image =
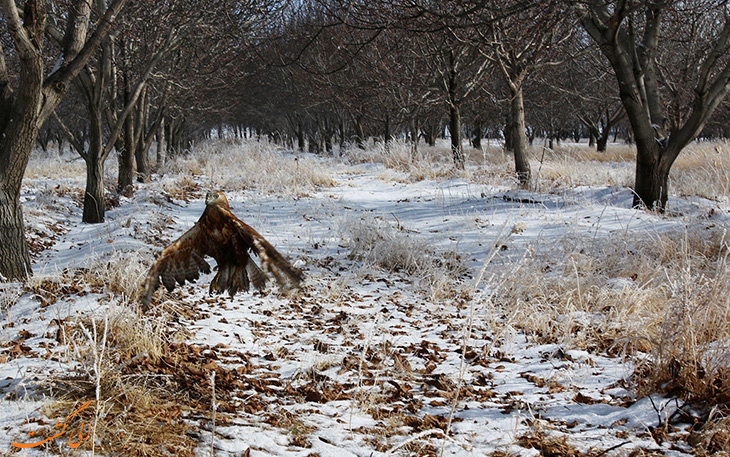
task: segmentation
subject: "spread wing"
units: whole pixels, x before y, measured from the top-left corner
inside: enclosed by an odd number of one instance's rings
[[[186,280],[191,282],[199,278],[200,272],[210,273],[211,267],[204,258],[208,253],[206,247],[208,237],[199,223],[197,223],[179,238],[163,250],[149,271],[140,300],[145,312],[148,308],[154,293],[161,284],[170,292],[175,288],[176,284],[183,285]]]
[[[240,238],[247,247],[259,258],[264,273],[272,275],[281,289],[286,291],[298,288],[303,278],[300,270],[294,267],[261,235],[251,227],[239,219],[233,216],[232,220],[235,225],[237,233]],[[250,264],[257,268],[254,262],[250,260]]]

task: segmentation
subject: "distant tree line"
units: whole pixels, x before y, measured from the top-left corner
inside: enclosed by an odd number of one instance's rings
[[[529,144],[539,137],[547,142],[588,139],[600,151],[605,150],[612,135],[637,145],[635,205],[662,211],[666,206],[669,169],[682,149],[695,138],[727,138],[730,112],[724,98],[730,87],[730,6],[720,1],[490,0],[320,0],[302,1],[110,0],[26,1],[0,0],[0,276],[13,280],[31,274],[19,199],[22,177],[34,143],[45,150],[50,143],[75,151],[88,165],[83,220],[92,224],[105,220],[104,165],[111,155],[119,162],[116,192],[131,195],[134,180],[143,181],[172,154],[182,153],[195,142],[211,136],[265,135],[289,148],[331,155],[346,145],[363,146],[371,137],[387,145],[395,137],[411,143],[414,152],[421,141],[433,145],[439,136],[449,136],[454,167],[465,167],[464,140],[479,149],[484,138],[497,138],[514,158],[516,179],[523,185],[530,183]]]

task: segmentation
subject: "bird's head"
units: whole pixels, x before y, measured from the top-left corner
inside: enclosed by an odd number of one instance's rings
[[[206,194],[205,202],[207,207],[208,206],[214,205],[221,206],[227,209],[229,208],[229,205],[227,199],[223,193],[219,191],[211,191]]]

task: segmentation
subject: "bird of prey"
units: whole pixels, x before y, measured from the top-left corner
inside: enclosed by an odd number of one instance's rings
[[[210,292],[219,294],[227,291],[232,297],[239,291],[247,291],[250,285],[259,290],[265,287],[269,275],[273,276],[281,289],[288,290],[298,288],[303,278],[300,270],[292,266],[264,237],[251,227],[239,219],[231,212],[227,198],[221,191],[206,193],[206,206],[201,217],[192,228],[163,250],[149,270],[140,299],[143,312],[147,311],[155,291],[162,284],[170,293],[177,284],[183,285],[186,280],[192,282],[198,279],[201,272],[210,274],[211,268],[205,259],[206,255],[217,261],[217,272],[210,285]],[[249,253],[255,254],[259,259],[261,267],[256,264]]]

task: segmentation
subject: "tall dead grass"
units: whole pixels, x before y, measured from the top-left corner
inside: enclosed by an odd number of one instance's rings
[[[621,234],[599,242],[591,238],[568,236],[556,247],[523,260],[516,275],[505,280],[505,285],[495,297],[503,310],[504,324],[520,328],[540,342],[551,342],[593,351],[605,351],[618,355],[647,354],[651,362],[639,370],[635,379],[640,393],[669,390],[688,401],[705,406],[721,405],[730,406],[730,293],[729,242],[725,229],[708,226],[693,226],[678,234]]]
[[[83,282],[94,288],[102,290],[113,295],[124,304],[130,305],[137,300],[137,292],[141,287],[146,275],[149,265],[144,256],[138,252],[127,252],[115,251],[108,255],[93,259],[87,268],[81,270]]]
[[[470,181],[491,185],[516,186],[514,160],[510,154],[505,152],[499,142],[491,142],[478,149],[465,145],[466,171],[454,170],[452,157],[448,145],[439,142],[436,147],[420,144],[414,153],[411,143],[395,140],[387,147],[381,142],[369,144],[365,150],[351,145],[343,151],[343,158],[350,163],[382,163],[385,167],[403,173],[409,181],[459,177]],[[559,143],[552,150],[538,142],[528,148],[528,156],[533,176],[531,188],[538,191],[552,191],[579,186],[611,186],[630,187],[634,185],[636,153],[635,146],[623,144],[609,144],[606,152],[599,152],[589,144]],[[723,200],[730,197],[730,145],[719,142],[693,142],[682,151],[671,171],[669,190],[671,195],[686,196],[698,196],[715,200]]]
[[[600,153],[593,148],[586,145],[579,145],[572,144],[559,146],[554,149],[540,147],[532,150],[530,156],[530,164],[533,175],[533,182],[532,187],[538,190],[549,190],[582,186],[617,186],[630,187],[633,183],[634,168],[633,161],[636,154],[631,147],[623,145],[613,145],[606,152]]]
[[[79,412],[80,419],[90,426],[91,439],[85,446],[87,450],[107,455],[150,456],[179,455],[192,457],[196,444],[187,434],[192,428],[184,419],[185,405],[183,392],[165,386],[173,386],[172,376],[156,373],[152,370],[136,370],[132,367],[149,360],[158,360],[170,352],[163,338],[163,327],[150,321],[141,321],[125,307],[110,306],[103,319],[98,316],[86,317],[68,325],[67,340],[71,360],[76,361],[76,371],[69,376],[57,378],[54,383],[58,400],[48,405],[48,417],[63,416],[63,412],[78,408],[79,403],[89,401],[91,407]]]
[[[24,175],[24,179],[42,179],[65,180],[72,178],[84,178],[86,173],[86,168],[85,163],[79,155],[70,153],[64,154],[60,154],[55,150],[49,150],[47,153],[37,149],[33,151]]]
[[[382,142],[373,142],[363,149],[355,145],[349,145],[343,150],[342,155],[343,160],[350,164],[377,163],[383,164],[387,168],[403,173],[406,177],[405,181],[415,182],[423,180],[450,177],[456,174],[451,159],[450,153],[447,149],[420,144],[417,150],[413,150],[411,143],[394,139],[386,145]]]
[[[576,186],[611,186],[632,187],[634,183],[636,154],[635,145],[609,144],[606,152],[599,152],[585,144],[570,144],[559,144],[553,149],[537,146],[532,148],[529,153],[533,179],[532,188],[543,191]],[[727,200],[730,196],[730,146],[720,142],[693,142],[682,151],[672,168],[670,175],[669,189],[670,195],[685,196],[697,196],[715,200]]]
[[[318,158],[302,154],[292,154],[283,152],[274,144],[263,140],[255,142],[234,143],[224,142],[209,142],[198,145],[193,153],[176,157],[169,161],[161,171],[166,174],[175,174],[183,176],[199,175],[206,181],[202,184],[214,188],[233,190],[255,189],[261,193],[294,196],[304,196],[320,188],[334,185],[334,181],[326,166]]]
[[[730,196],[730,145],[720,142],[694,142],[685,148],[673,166],[670,175],[670,182],[669,189],[672,194],[683,196],[698,196],[714,200],[727,200]]]

